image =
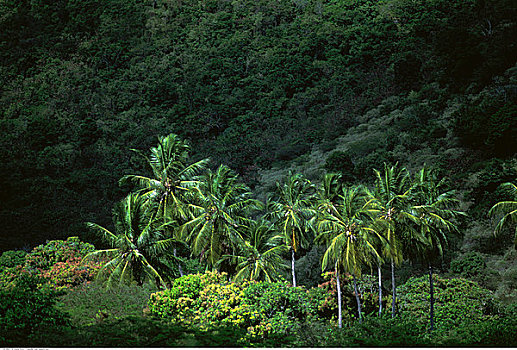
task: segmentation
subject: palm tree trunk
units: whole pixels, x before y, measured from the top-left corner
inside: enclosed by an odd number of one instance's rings
[[[382,280],[381,269],[381,265],[379,261],[378,266],[378,278],[379,296],[379,318],[382,314]]]
[[[341,328],[342,328],[342,303],[341,288],[340,284],[338,267],[336,262],[335,268],[336,276],[337,289],[338,305],[338,327]]]
[[[178,270],[179,268],[180,277],[183,277],[184,273],[183,275],[183,271],[180,263],[178,263]],[[177,257],[176,248],[175,249],[174,247],[173,252],[174,257]]]
[[[432,267],[430,263],[429,265],[429,271],[430,291],[430,330],[433,331],[434,327],[434,288],[432,274]]]
[[[391,269],[392,287],[392,317],[394,317],[396,312],[396,286],[395,281],[394,266],[394,262],[392,257],[391,262]]]
[[[292,271],[293,287],[296,287],[295,267],[295,254],[294,249],[291,249],[292,261]]]
[[[362,322],[361,304],[358,291],[357,286],[355,274],[353,274],[354,290],[355,293],[358,310],[359,322],[362,323]]]

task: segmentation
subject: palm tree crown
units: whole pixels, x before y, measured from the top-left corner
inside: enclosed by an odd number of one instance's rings
[[[277,279],[281,271],[288,267],[283,262],[281,254],[285,249],[285,245],[281,244],[281,236],[277,235],[274,225],[262,218],[257,221],[253,221],[245,232],[243,244],[238,248],[239,254],[223,256],[223,259],[231,259],[236,261],[237,265],[237,271],[234,280],[241,281],[245,279],[252,280],[272,282]]]
[[[347,272],[360,277],[362,266],[371,264],[373,257],[379,256],[372,243],[373,237],[378,237],[377,232],[369,226],[370,216],[370,209],[371,203],[366,196],[365,189],[361,186],[355,186],[353,187],[345,187],[335,211],[330,212],[325,212],[319,222],[318,227],[319,235],[316,240],[326,242],[328,247],[324,255],[322,263],[323,270],[336,262]]]
[[[311,219],[315,216],[316,212],[313,207],[314,191],[314,187],[309,180],[305,179],[301,174],[292,174],[290,171],[283,185],[278,183],[274,199],[270,204],[272,210],[269,214],[274,220],[282,235],[284,244],[291,250],[291,264],[293,283],[296,287],[295,266],[295,254],[299,249],[308,247],[312,239],[310,234],[311,226]]]
[[[133,150],[145,158],[153,173],[153,177],[149,177],[138,175],[126,175],[120,179],[119,183],[131,182],[136,183],[139,187],[139,191],[143,193],[146,197],[158,204],[157,213],[163,217],[165,221],[175,218],[180,218],[184,219],[187,217],[185,199],[188,189],[194,187],[197,183],[194,178],[208,165],[208,158],[188,165],[188,160],[190,149],[186,142],[182,140],[175,134],[168,134],[170,135],[158,138],[158,146],[150,148],[150,157],[145,156],[143,153],[137,150]]]
[[[463,213],[454,209],[458,202],[453,191],[446,190],[445,182],[445,178],[439,178],[435,170],[423,167],[417,175],[413,190],[413,202],[416,204],[412,206],[413,215],[418,218],[417,223],[419,230],[421,240],[421,253],[425,255],[425,260],[430,261],[435,258],[443,255],[444,248],[447,244],[447,233],[457,230],[454,220]]]
[[[238,175],[222,164],[215,172],[209,171],[201,177],[197,190],[198,194],[196,201],[188,205],[193,216],[181,228],[181,234],[191,245],[192,252],[206,261],[210,267],[215,267],[223,254],[231,254],[235,252],[237,247],[244,243],[241,231],[250,222],[246,215],[250,210],[261,208],[261,202],[251,198],[251,193],[248,187],[239,181]]]
[[[107,256],[110,260],[104,265],[99,274],[99,278],[106,277],[108,286],[112,285],[117,279],[120,283],[126,281],[134,280],[140,285],[147,279],[155,280],[159,284],[163,285],[167,279],[166,275],[170,272],[169,262],[171,258],[168,253],[168,248],[172,241],[164,236],[163,230],[166,225],[159,225],[157,220],[153,218],[149,202],[141,195],[137,193],[131,193],[113,209],[115,228],[115,234],[95,223],[86,223],[89,227],[99,233],[112,248],[104,250],[97,250],[87,255],[85,259],[97,256]]]
[[[495,204],[489,211],[489,215],[502,215],[501,219],[499,220],[494,232],[496,235],[500,233],[503,228],[507,225],[511,223],[517,223],[517,184],[508,182],[501,185],[502,188],[507,190],[510,195],[513,196],[511,200],[502,201]],[[515,232],[514,245],[517,250],[517,224],[515,228]]]
[[[277,190],[275,194],[274,202],[271,205],[272,211],[270,215],[275,218],[281,229],[286,245],[296,253],[300,247],[304,248],[310,243],[309,230],[309,220],[315,215],[315,211],[312,206],[313,202],[314,187],[309,180],[305,179],[301,174],[292,174],[290,171],[285,182],[282,184],[277,183]]]

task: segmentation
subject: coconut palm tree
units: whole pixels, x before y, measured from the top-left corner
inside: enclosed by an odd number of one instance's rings
[[[339,174],[330,173],[323,176],[321,184],[317,187],[316,194],[316,204],[318,212],[325,212],[325,211],[330,213],[334,211],[337,202],[342,191],[343,186],[341,182],[341,175]]]
[[[457,230],[454,220],[465,213],[455,210],[458,201],[454,196],[454,191],[447,191],[445,188],[445,178],[439,178],[436,172],[425,167],[424,166],[417,175],[413,192],[414,192],[413,199],[416,203],[412,208],[414,215],[419,218],[417,224],[420,234],[423,239],[423,244],[417,244],[417,250],[420,258],[428,265],[430,288],[430,330],[434,330],[434,303],[433,272],[433,261],[443,256],[443,252],[447,244],[447,234]]]
[[[167,219],[178,218],[184,219],[188,216],[185,211],[185,195],[188,189],[197,185],[195,178],[201,171],[205,169],[208,163],[209,159],[204,159],[188,165],[188,160],[190,149],[187,143],[174,134],[158,138],[158,146],[150,148],[150,158],[137,150],[133,150],[145,158],[152,171],[154,177],[148,177],[140,175],[125,175],[119,181],[121,184],[129,182],[135,183],[138,187],[138,191],[142,193],[146,197],[158,203],[157,212],[162,217]]]
[[[164,286],[168,281],[168,275],[171,271],[171,261],[175,259],[169,254],[169,249],[172,243],[172,239],[165,237],[164,230],[166,226],[154,218],[152,214],[153,210],[150,203],[141,194],[132,193],[116,205],[113,211],[115,228],[115,233],[97,224],[88,222],[87,226],[97,232],[111,247],[110,249],[98,250],[86,255],[84,259],[90,259],[96,257],[108,257],[109,261],[102,267],[98,274],[98,278],[107,280],[107,285],[111,286],[116,281],[120,282],[135,281],[141,286],[145,280],[152,280],[158,285]]]
[[[249,211],[261,208],[262,204],[258,201],[251,198],[251,193],[248,187],[239,181],[238,175],[222,164],[215,172],[210,170],[201,177],[197,189],[198,195],[196,201],[188,205],[192,215],[191,219],[182,225],[180,230],[182,238],[189,242],[193,253],[206,261],[209,267],[214,268],[218,267],[218,263],[223,255],[233,254],[237,251],[237,247],[244,245],[243,232],[250,221],[246,216]]]
[[[337,212],[337,204],[342,187],[342,183],[340,182],[341,176],[340,174],[332,174],[324,174],[321,184],[317,188],[316,199],[317,215],[312,219],[319,220],[323,220],[324,216],[328,214],[332,214]],[[338,309],[338,325],[340,329],[342,326],[342,295],[339,271],[337,261],[334,267],[335,271],[337,287]],[[327,247],[330,243],[329,239],[332,235],[321,235],[315,238],[316,242],[320,241]]]
[[[131,150],[142,156],[152,171],[152,177],[140,175],[125,175],[119,180],[119,184],[132,183],[137,184],[137,192],[141,193],[143,197],[158,205],[153,206],[155,210],[154,215],[160,218],[163,223],[175,221],[176,225],[169,225],[167,231],[168,237],[175,237],[175,243],[173,247],[173,253],[175,257],[177,245],[182,243],[174,232],[177,227],[185,222],[188,217],[187,208],[193,196],[190,190],[199,183],[194,179],[207,166],[209,159],[204,159],[191,164],[188,163],[190,148],[186,142],[174,134],[158,137],[158,146],[150,148],[149,158],[139,150]],[[181,263],[178,270],[182,276]]]
[[[489,216],[502,215],[502,216],[495,228],[494,234],[498,235],[504,227],[511,223],[517,223],[517,184],[508,182],[501,185],[502,188],[508,191],[509,195],[513,196],[511,200],[502,201],[497,203],[489,210]],[[517,224],[515,230],[514,246],[517,250]]]
[[[377,225],[383,237],[387,242],[383,255],[390,260],[391,264],[392,294],[392,316],[394,316],[396,311],[396,300],[395,265],[399,265],[403,259],[403,242],[411,239],[414,233],[410,226],[404,225],[409,221],[416,221],[416,218],[409,211],[410,204],[411,182],[409,172],[404,168],[400,168],[396,165],[389,167],[386,163],[382,172],[374,168],[376,178],[375,189],[373,194],[375,207],[372,211],[377,213]]]
[[[246,279],[251,280],[271,282],[276,281],[281,271],[288,267],[283,263],[282,254],[286,248],[281,241],[282,237],[277,234],[273,224],[262,218],[256,221],[252,221],[251,224],[244,233],[244,244],[238,247],[238,253],[234,255],[227,255],[223,256],[224,260],[229,259],[233,261],[237,264],[236,273],[234,280],[238,282]]]
[[[277,183],[277,189],[274,196],[274,200],[270,202],[271,211],[268,215],[274,219],[282,235],[284,244],[288,247],[291,253],[291,267],[293,286],[296,287],[295,263],[295,254],[299,249],[308,247],[311,241],[310,232],[311,227],[310,220],[315,216],[316,212],[313,207],[313,203],[314,187],[309,180],[305,179],[301,174],[292,174],[290,171],[283,184]]]
[[[335,211],[324,212],[318,223],[318,229],[320,233],[316,240],[327,242],[327,248],[322,261],[322,269],[324,270],[329,266],[333,266],[336,270],[336,277],[339,277],[339,269],[352,275],[353,277],[359,320],[362,320],[361,304],[356,282],[356,277],[360,277],[363,267],[380,258],[372,243],[372,236],[379,236],[369,225],[370,217],[369,211],[371,203],[366,195],[364,187],[360,186],[345,187]],[[340,309],[341,300],[338,300],[338,323],[340,327],[342,323]],[[338,295],[342,294],[338,288]]]

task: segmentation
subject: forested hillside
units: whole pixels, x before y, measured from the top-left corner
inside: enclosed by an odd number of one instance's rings
[[[110,224],[110,208],[128,192],[116,184],[121,175],[144,170],[128,149],[148,149],[158,136],[173,132],[190,141],[196,159],[210,157],[213,166],[223,163],[238,171],[252,188],[264,185],[259,174],[270,167],[285,168],[294,160],[303,163],[315,147],[332,156],[327,162],[333,170],[345,170],[354,179],[367,179],[383,161],[399,161],[419,166],[424,161],[461,175],[460,182],[486,167],[484,160],[510,160],[516,149],[515,66],[517,55],[517,12],[514,0],[474,1],[315,1],[234,1],[218,0],[196,1],[5,0],[0,4],[1,121],[0,158],[2,249],[28,247],[52,238],[85,233],[84,220]],[[346,154],[327,152],[336,148]]]

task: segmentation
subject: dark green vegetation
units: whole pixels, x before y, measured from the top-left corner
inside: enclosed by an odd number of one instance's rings
[[[311,346],[456,345],[515,346],[517,287],[517,190],[517,4],[512,0],[382,0],[264,0],[258,1],[198,0],[81,0],[0,0],[0,253],[0,343],[31,346]],[[208,269],[219,273],[195,275]]]

